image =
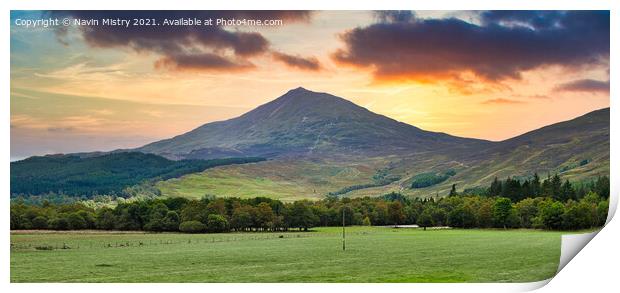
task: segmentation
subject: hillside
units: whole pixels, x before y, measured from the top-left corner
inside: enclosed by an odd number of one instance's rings
[[[221,159],[205,161],[201,160],[194,160],[172,161],[156,155],[133,152],[117,153],[91,157],[81,157],[73,155],[57,155],[34,157],[11,163],[11,195],[35,195],[53,192],[76,196],[87,196],[99,194],[120,194],[124,188],[152,179],[169,179],[189,173],[199,172],[211,167],[260,161],[264,159],[255,158]]]
[[[550,125],[501,142],[492,142],[461,138],[425,131],[370,112],[349,102],[333,96],[297,89],[238,118],[220,123],[237,126],[238,121],[255,121],[248,136],[270,141],[264,145],[276,145],[281,133],[287,138],[279,143],[288,147],[274,149],[275,160],[247,166],[225,166],[163,182],[157,185],[164,195],[177,196],[201,197],[205,192],[218,195],[249,197],[266,196],[288,200],[299,198],[319,198],[329,194],[344,196],[374,196],[394,191],[414,196],[447,195],[452,184],[457,184],[459,190],[487,185],[496,177],[527,177],[537,173],[542,175],[560,173],[564,178],[579,181],[609,174],[609,109],[602,109],[571,120]],[[199,134],[207,135],[219,122],[208,124],[189,133],[144,147],[145,150],[164,152],[178,149],[180,141],[188,141],[187,147],[196,143]],[[297,122],[312,121],[311,125],[322,125],[324,131],[314,152],[307,151],[308,142],[302,143],[314,128],[303,128],[304,123],[295,123],[295,117],[307,117]],[[432,183],[412,184],[420,178],[425,178]],[[299,149],[291,148],[298,141]],[[341,121],[331,125],[326,121]],[[224,136],[221,140],[236,140]],[[384,174],[385,178],[377,178],[377,174]],[[247,137],[238,137],[242,141],[247,141]],[[411,189],[412,185],[425,187]],[[354,141],[361,145],[347,144]],[[454,172],[446,177],[445,172]]]
[[[123,188],[148,180],[157,181],[156,186],[163,195],[199,198],[206,195],[250,197],[265,196],[290,201],[301,198],[317,199],[329,195],[352,197],[380,195],[394,191],[413,196],[446,196],[454,183],[458,190],[486,186],[495,178],[517,177],[526,178],[536,173],[543,177],[555,173],[573,181],[586,180],[609,174],[609,108],[595,111],[574,119],[550,125],[501,142],[494,142],[452,136],[444,133],[430,132],[374,113],[347,100],[328,94],[298,88],[237,118],[205,124],[191,131],[172,138],[152,143],[134,150],[119,150],[109,153],[86,153],[31,158],[11,164],[11,194],[36,194],[52,191],[78,195],[104,193],[119,193]],[[256,161],[251,159],[202,160],[235,157],[263,157],[269,160],[252,164],[235,164]]]
[[[206,124],[184,134],[168,139],[152,143],[136,150],[148,153],[152,153],[175,159],[184,158],[199,158],[203,159],[236,156],[285,157],[295,157],[306,156],[321,157],[345,154],[361,156],[427,152],[433,150],[452,148],[480,147],[489,143],[481,140],[462,138],[442,133],[425,131],[415,127],[372,112],[349,101],[329,94],[314,92],[301,88],[295,88],[278,98],[234,119]]]

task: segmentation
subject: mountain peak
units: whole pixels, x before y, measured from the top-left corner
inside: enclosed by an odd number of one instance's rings
[[[358,153],[366,155],[372,152],[385,153],[388,149],[393,152],[402,152],[421,151],[466,143],[478,143],[478,141],[458,138],[443,134],[423,131],[415,127],[372,112],[348,100],[327,93],[311,91],[301,87],[290,90],[285,94],[238,117],[225,121],[205,124],[187,133],[171,139],[153,143],[142,148],[141,151],[163,154],[176,158],[210,158],[238,156],[256,156],[265,157],[314,154],[322,152],[327,153]]]
[[[314,92],[309,90],[305,88],[300,86],[301,87],[294,88],[288,91],[284,96],[306,96],[310,94],[317,94],[317,92]]]
[[[289,90],[288,92],[311,92],[303,87],[299,86],[299,87]]]

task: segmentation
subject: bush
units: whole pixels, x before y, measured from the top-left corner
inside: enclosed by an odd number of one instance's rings
[[[207,226],[199,221],[191,220],[192,221],[187,221],[183,222],[179,225],[179,229],[181,232],[188,233],[201,233],[206,231],[207,230]]]
[[[34,247],[36,251],[37,250],[53,250],[54,248],[53,246],[45,245],[39,245]]]

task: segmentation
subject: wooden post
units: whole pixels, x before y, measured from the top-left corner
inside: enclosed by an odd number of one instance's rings
[[[343,230],[342,229],[343,246],[343,251],[347,250],[346,249],[345,231],[345,210],[343,206],[342,220]]]

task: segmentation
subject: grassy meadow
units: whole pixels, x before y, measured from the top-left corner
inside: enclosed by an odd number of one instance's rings
[[[556,272],[560,255],[561,232],[530,230],[443,230],[397,229],[382,227],[347,227],[347,251],[342,251],[341,228],[316,228],[308,232],[199,234],[119,232],[57,232],[23,231],[11,234],[10,282],[523,282],[536,281],[552,277]]]
[[[263,196],[284,201],[293,201],[303,199],[321,199],[329,192],[336,191],[346,186],[372,182],[372,177],[379,165],[372,161],[356,164],[321,163],[299,160],[287,161],[274,160],[252,164],[225,166],[221,168],[214,168],[173,179],[158,182],[156,186],[164,196],[199,199],[206,194],[211,194],[223,197],[230,196],[244,198]]]

